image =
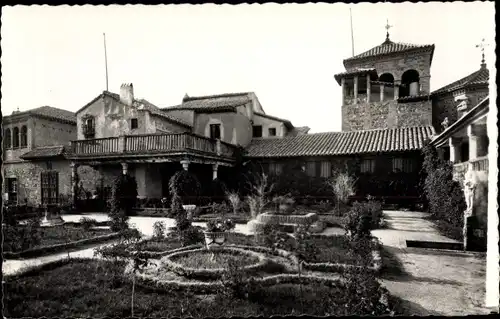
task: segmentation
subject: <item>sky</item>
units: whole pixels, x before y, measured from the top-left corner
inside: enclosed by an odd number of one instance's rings
[[[21,111],[45,105],[76,111],[106,89],[103,33],[106,33],[109,91],[119,93],[121,83],[133,83],[135,96],[146,99],[160,107],[180,104],[184,95],[195,96],[254,91],[266,113],[290,120],[296,126],[310,126],[310,133],[341,130],[341,89],[333,76],[344,71],[343,60],[352,56],[349,9],[351,7],[355,55],[382,43],[385,39],[387,18],[391,26],[390,35],[392,41],[417,44],[436,44],[431,70],[431,91],[478,70],[481,60],[481,50],[475,47],[484,38],[489,45],[485,51],[489,69],[495,66],[495,35],[494,2],[449,2],[407,3],[318,4],[187,5],[131,6],[19,6],[2,8],[1,48],[2,80],[1,112],[7,116],[17,109]]]

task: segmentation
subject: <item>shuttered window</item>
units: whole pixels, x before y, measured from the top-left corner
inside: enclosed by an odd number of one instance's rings
[[[269,163],[269,174],[274,175],[280,175],[282,172],[282,164],[280,163]]]
[[[7,194],[8,198],[7,199],[9,203],[17,203],[17,199],[18,197],[17,195],[18,191],[18,187],[17,178],[8,178],[6,179],[7,185]]]
[[[324,178],[328,178],[331,177],[331,163],[327,161],[322,161],[321,163],[321,167],[320,176]]]
[[[306,164],[306,174],[311,177],[315,177],[316,175],[316,162],[314,161],[308,161]]]
[[[43,205],[53,205],[58,203],[58,172],[54,171],[50,171],[46,172],[41,172],[41,199]]]
[[[413,159],[405,158],[393,158],[392,163],[392,168],[393,172],[397,173],[400,172],[410,173],[414,171],[414,163]]]
[[[364,159],[361,161],[360,172],[363,173],[374,173],[375,169],[375,160],[373,159]]]

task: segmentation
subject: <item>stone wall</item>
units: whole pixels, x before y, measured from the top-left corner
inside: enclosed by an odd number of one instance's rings
[[[342,131],[350,131],[389,128],[432,125],[432,106],[431,101],[425,101],[399,103],[396,101],[389,101],[364,103],[342,106]]]
[[[47,161],[35,161],[33,162],[23,162],[3,165],[4,178],[17,178],[18,188],[18,202],[23,204],[25,199],[29,205],[37,205],[41,204],[41,173],[49,170],[48,169]],[[71,171],[69,161],[65,160],[53,160],[50,161],[53,171],[59,172],[59,195],[71,196]],[[7,190],[4,186],[4,192]]]
[[[450,125],[458,119],[457,105],[460,103],[454,100],[453,92],[444,94],[440,95],[433,98],[432,105],[432,122],[437,132],[443,131],[441,124],[447,116],[449,125]],[[466,90],[465,93],[469,99],[469,109],[474,107],[489,94],[488,87]]]

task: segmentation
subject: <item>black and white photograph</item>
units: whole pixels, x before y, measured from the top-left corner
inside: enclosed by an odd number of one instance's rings
[[[452,316],[499,314],[498,139],[494,1],[446,2],[382,2],[310,3],[114,5],[3,5],[1,9],[2,279],[3,317],[8,318],[70,317],[81,318],[212,318],[290,316]]]

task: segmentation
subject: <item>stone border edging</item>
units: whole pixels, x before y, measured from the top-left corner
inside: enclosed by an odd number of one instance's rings
[[[102,242],[114,239],[120,237],[120,233],[117,232],[113,233],[80,240],[67,243],[44,246],[15,253],[11,252],[3,252],[3,257],[11,259],[18,259],[30,257],[38,257],[54,253],[62,252],[68,249],[72,249],[80,246]]]
[[[209,250],[204,248],[200,248],[175,252],[165,256],[161,260],[165,267],[167,269],[183,277],[197,279],[219,279],[225,272],[225,268],[205,269],[201,269],[185,267],[185,266],[172,260],[171,258],[198,252],[210,252],[212,251],[216,253],[221,252],[225,252],[236,255],[241,254],[246,255],[250,255],[258,259],[257,263],[242,267],[242,271],[249,272],[259,271],[267,265],[269,261],[263,254],[254,251],[246,250],[228,246],[222,247],[213,247]]]

